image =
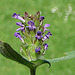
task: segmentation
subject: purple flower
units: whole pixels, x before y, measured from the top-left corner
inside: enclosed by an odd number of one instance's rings
[[[35,23],[32,21],[28,21],[28,24],[32,26],[35,26]]]
[[[40,19],[41,22],[44,18],[45,20],[44,16],[41,16]]]
[[[22,27],[23,26],[25,26],[21,24],[23,23],[18,22],[15,24]]]
[[[25,31],[24,25],[23,25],[19,22],[18,22],[15,24],[22,27],[20,29],[19,27],[16,31],[22,30],[20,31]]]
[[[29,28],[30,31],[31,29],[31,31],[35,29],[36,29],[35,24],[33,21],[28,21],[28,25],[30,26],[25,26]]]
[[[43,41],[47,39],[48,38],[49,40],[49,36],[52,36],[51,32],[49,32],[43,37]]]
[[[45,24],[44,29],[44,33],[47,29],[48,32],[50,30],[45,28],[50,26],[50,24]]]
[[[19,16],[20,14],[17,15],[15,12],[12,16],[12,17],[20,20],[24,22],[26,21],[21,17]]]
[[[36,52],[40,52],[40,48],[41,50],[40,46],[38,49],[36,46],[35,51]]]
[[[48,39],[50,35],[51,36],[52,36],[51,32],[48,32],[46,36],[47,36]]]
[[[20,34],[21,33],[15,32],[14,37],[15,35],[17,39],[18,37],[22,42],[22,38]]]
[[[18,31],[20,30],[25,32],[25,28],[23,27],[19,28],[15,30]]]
[[[43,46],[44,46],[46,51],[48,48],[48,44],[45,43]]]
[[[47,38],[46,34],[43,38],[43,40],[44,42]]]
[[[38,30],[37,35],[34,36],[38,39],[39,39],[43,38],[42,33],[43,32],[39,31]]]

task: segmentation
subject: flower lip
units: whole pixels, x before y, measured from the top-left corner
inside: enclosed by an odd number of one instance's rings
[[[37,35],[34,36],[38,39],[39,39],[43,38],[42,33],[43,32],[39,31],[38,30]]]
[[[45,35],[48,39],[50,37],[48,36],[52,36],[51,32],[49,32]]]
[[[18,19],[18,17],[20,14],[17,15],[15,12],[12,16],[13,17],[17,19]]]
[[[45,20],[44,16],[41,16],[40,18],[41,22],[44,18]]]
[[[19,37],[16,35],[21,35],[19,34],[21,33],[15,32],[14,36]]]
[[[40,32],[39,30],[37,33],[38,36],[41,36],[42,34],[41,30]]]
[[[46,34],[52,36],[51,32],[49,32]]]
[[[22,23],[18,22],[15,24],[22,27],[23,26]]]
[[[15,35],[17,39],[18,37],[22,42],[22,38],[20,34],[21,33],[15,32],[14,37]]]
[[[20,20],[24,22],[26,21],[21,17],[19,16],[20,14],[17,15],[15,12],[12,16],[12,17]]]
[[[45,43],[43,46],[44,46],[46,51],[48,48],[48,44]]]
[[[22,27],[20,29],[19,27],[16,31],[22,30],[20,31],[25,31],[24,25],[21,24],[23,23],[18,22],[15,24]]]
[[[32,26],[35,26],[35,23],[32,21],[28,21],[28,24]]]
[[[39,47],[38,49],[36,46],[35,50],[36,54],[38,51],[39,53],[41,48]]]
[[[45,24],[44,28],[45,27],[49,27],[51,25],[49,24]]]
[[[50,26],[50,24],[45,24],[44,29],[44,33],[46,30],[49,31],[49,29],[45,28]]]
[[[49,39],[49,35],[45,35],[48,39]]]
[[[52,36],[51,32],[49,32],[43,37],[43,41],[44,41],[48,38],[49,40],[49,36]]]
[[[18,31],[20,30],[25,32],[25,28],[23,27],[19,28],[15,30]]]

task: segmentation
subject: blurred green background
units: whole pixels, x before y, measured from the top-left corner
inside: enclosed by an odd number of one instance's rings
[[[14,33],[16,32],[16,28],[18,28],[15,23],[18,22],[19,22],[19,20],[13,19],[12,16],[13,13],[21,14],[21,16],[25,14],[23,13],[26,11],[29,13],[34,14],[38,11],[41,11],[41,15],[44,16],[45,16],[44,24],[47,23],[51,25],[50,28],[51,33],[52,31],[53,36],[51,36],[47,43],[49,44],[48,50],[47,50],[45,55],[44,57],[48,59],[56,58],[64,56],[65,51],[66,52],[69,52],[75,50],[75,0],[0,0],[0,40],[7,42],[19,53],[21,43],[18,39],[14,37]],[[62,61],[57,63],[53,63],[50,69],[48,69],[48,65],[46,64],[39,67],[37,69],[36,75],[75,75],[75,60],[73,57],[73,59]],[[0,75],[30,75],[29,70],[27,67],[17,63],[11,60],[4,58],[0,53]]]

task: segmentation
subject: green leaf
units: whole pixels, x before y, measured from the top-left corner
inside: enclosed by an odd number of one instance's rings
[[[63,57],[52,59],[47,59],[47,61],[49,61],[51,63],[60,62],[58,61],[67,60],[73,58],[75,58],[75,51],[73,51],[65,53],[65,55],[68,55]]]
[[[12,48],[10,45],[1,41],[0,42],[0,53],[5,57],[15,61],[20,63],[21,64],[22,64],[28,67],[34,67],[32,65],[34,64],[25,59],[14,50]]]

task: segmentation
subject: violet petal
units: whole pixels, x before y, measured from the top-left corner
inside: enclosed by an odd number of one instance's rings
[[[41,48],[39,47],[38,49],[36,46],[35,50],[36,54],[38,51],[39,53]]]

